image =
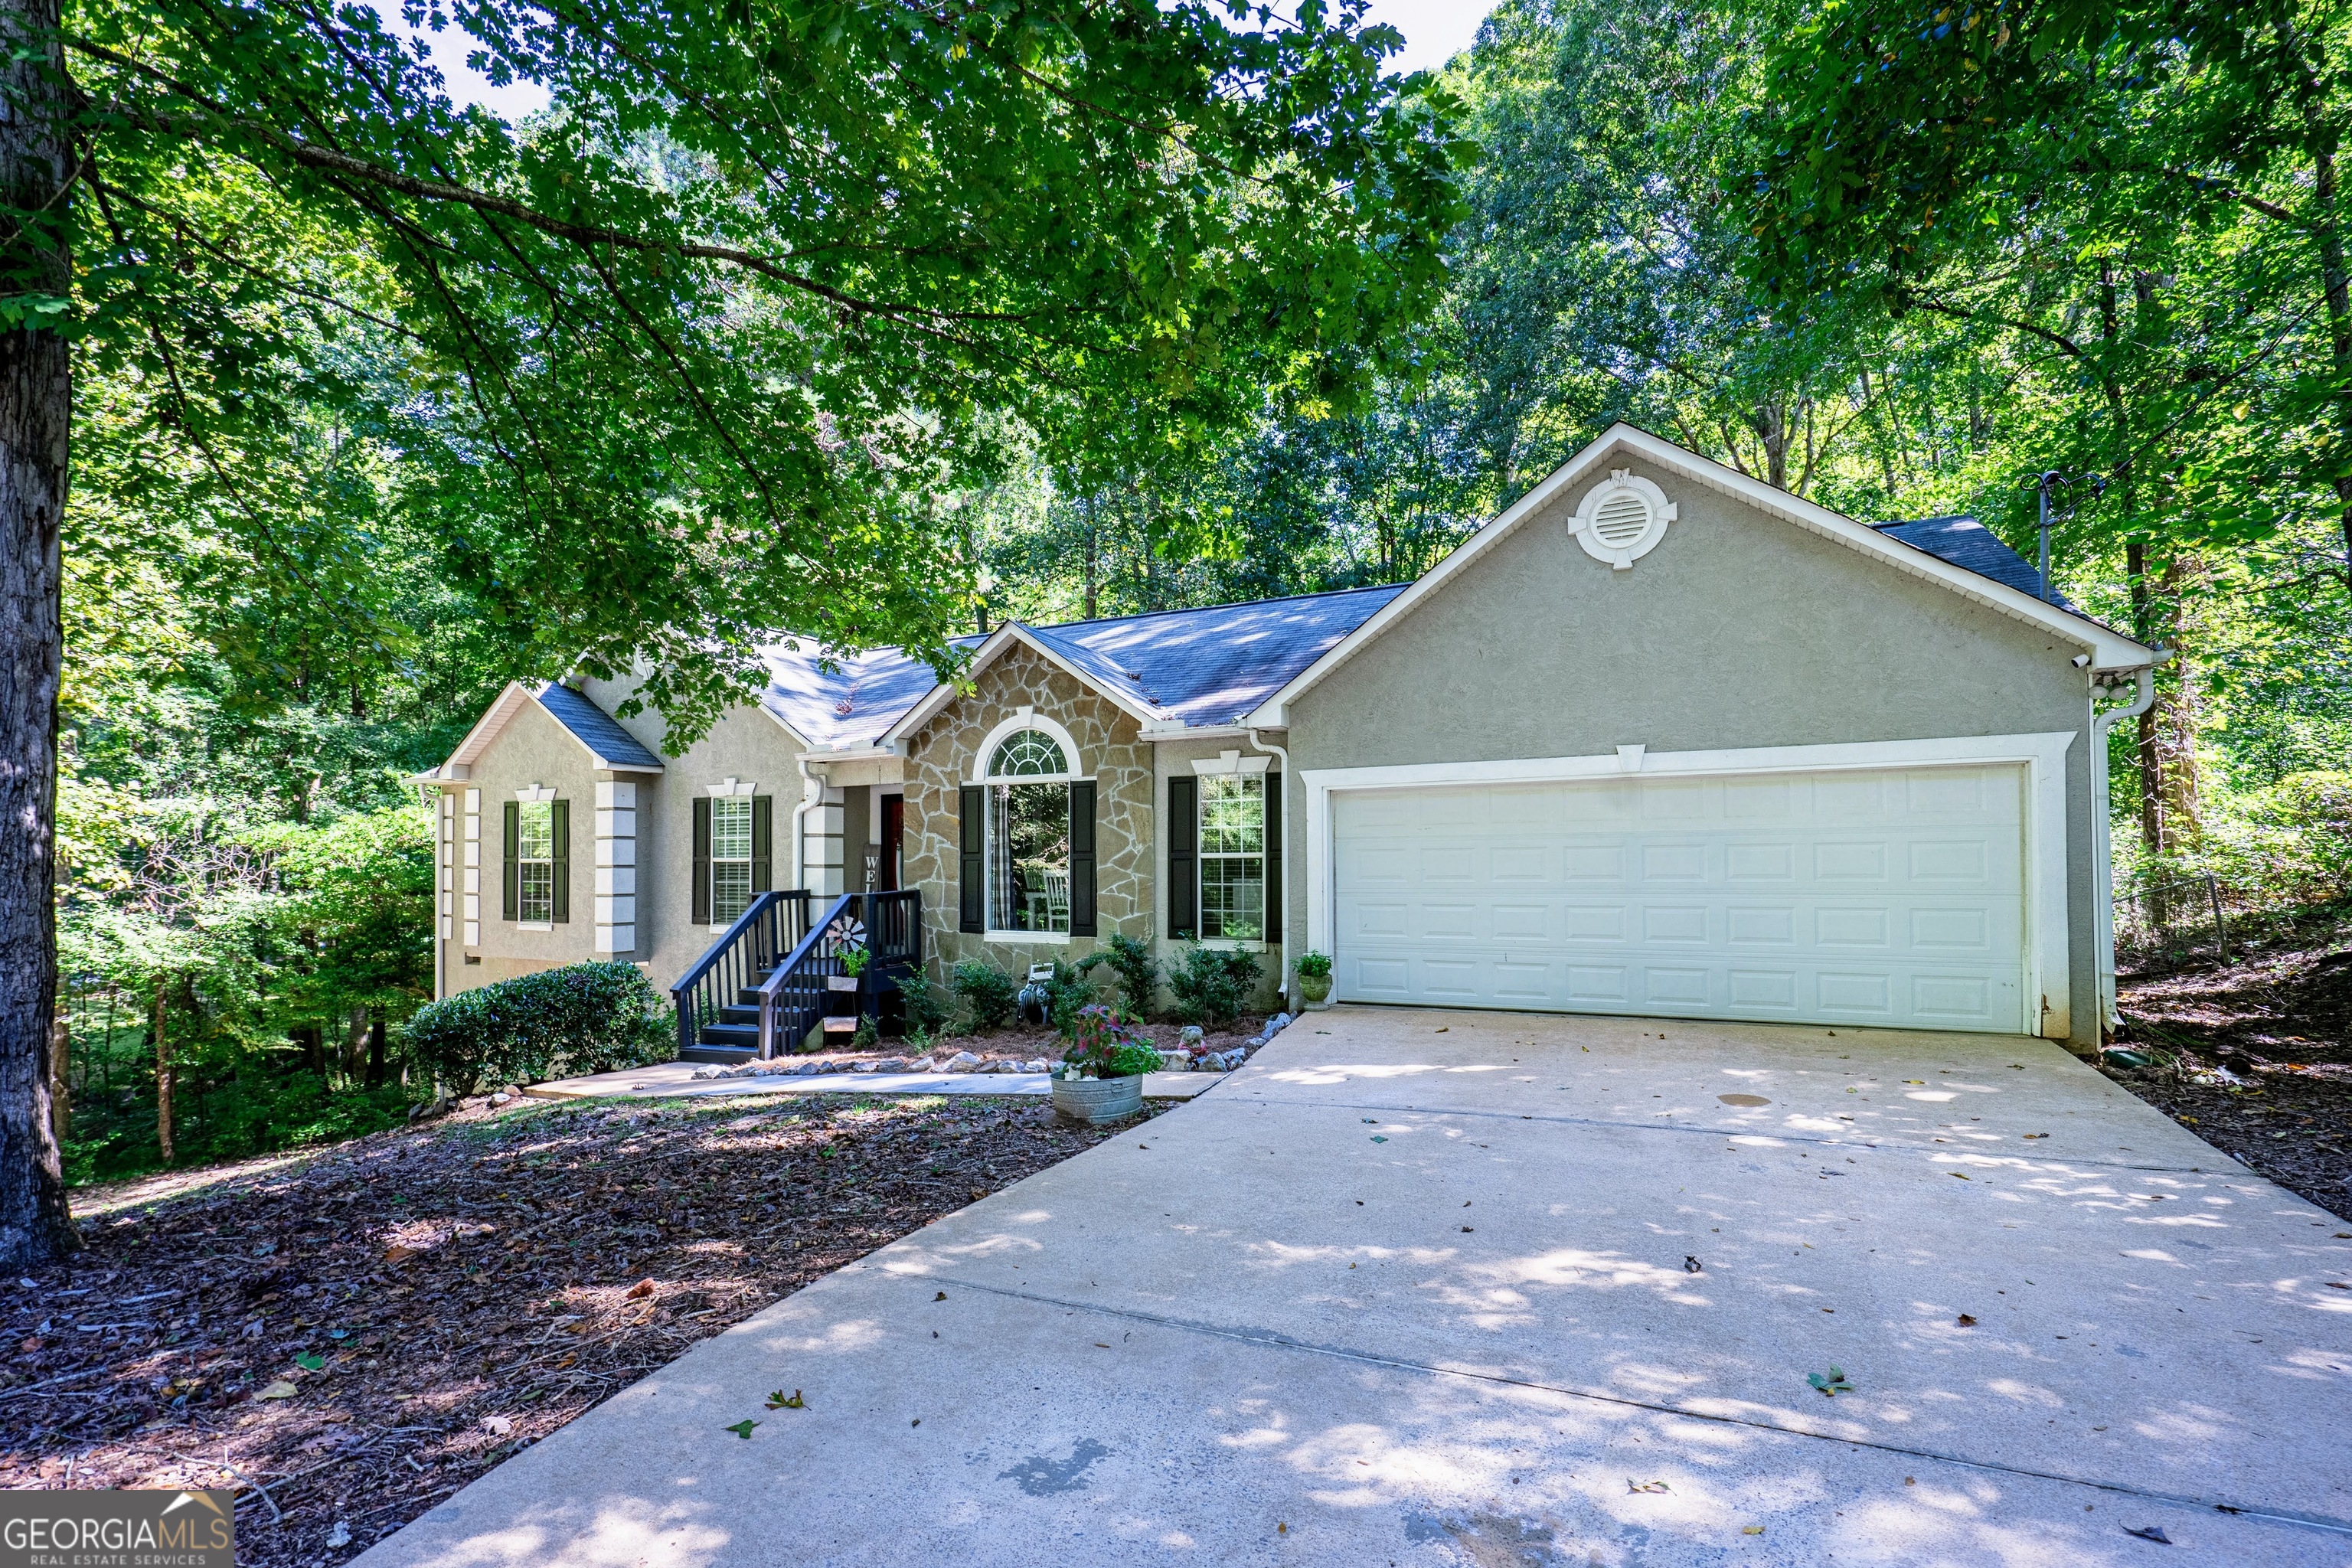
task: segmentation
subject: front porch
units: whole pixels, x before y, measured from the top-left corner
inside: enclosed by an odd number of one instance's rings
[[[923,962],[920,895],[915,890],[841,894],[821,905],[818,896],[803,889],[757,892],[744,911],[670,987],[677,1016],[678,1062],[724,1065],[769,1060],[814,1047],[843,1048],[868,1024],[877,1035],[899,1021],[899,980]]]

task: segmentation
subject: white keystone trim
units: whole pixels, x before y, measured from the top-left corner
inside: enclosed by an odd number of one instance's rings
[[[1643,752],[1637,770],[1645,777],[1696,777],[1790,772],[1858,771],[1906,767],[2018,764],[2027,773],[2023,820],[2025,890],[2021,1033],[2065,1040],[2071,1034],[2065,763],[2075,732],[2057,732],[1672,752]],[[1307,795],[1308,947],[1332,953],[1335,893],[1330,797],[1336,792],[1489,784],[1522,784],[1609,778],[1625,772],[1620,752],[1606,755],[1307,770],[1298,774]]]
[[[551,786],[534,784],[517,789],[514,793],[516,800],[520,803],[541,804],[551,802],[557,798],[557,791]]]
[[[593,952],[604,955],[634,952],[636,945],[635,915],[637,787],[634,783],[598,780],[594,784]]]
[[[1191,766],[1194,773],[1201,776],[1216,776],[1238,774],[1260,774],[1267,772],[1273,761],[1272,756],[1262,754],[1244,756],[1236,750],[1226,750],[1213,758],[1196,758],[1192,761]]]
[[[756,781],[745,781],[730,776],[719,782],[706,785],[708,795],[714,798],[749,798],[758,794]]]
[[[1748,503],[1766,512],[2058,637],[2063,642],[2089,653],[2094,674],[2142,668],[2154,662],[2154,651],[2097,623],[1958,566],[1853,520],[1758,480],[1622,422],[1613,426],[1500,514],[1257,707],[1245,720],[1249,727],[1287,729],[1286,707],[1465,570],[1474,560],[1591,474],[1604,460],[1634,457]]]

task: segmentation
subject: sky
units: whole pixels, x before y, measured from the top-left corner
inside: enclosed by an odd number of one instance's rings
[[[1371,0],[1367,11],[1371,23],[1393,26],[1407,40],[1403,54],[1388,61],[1390,69],[1401,72],[1436,68],[1471,42],[1488,7],[1488,0]],[[438,35],[425,35],[455,101],[461,106],[479,102],[508,120],[517,120],[545,106],[546,93],[530,83],[518,81],[502,89],[466,67],[465,57],[471,46],[464,34],[454,27]],[[408,31],[401,22],[399,0],[372,0],[385,26],[397,34]]]

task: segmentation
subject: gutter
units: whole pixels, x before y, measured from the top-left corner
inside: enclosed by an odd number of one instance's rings
[[[2090,700],[2094,801],[2095,937],[2096,1003],[2102,1042],[2111,1037],[2120,1022],[2116,1001],[2108,734],[2116,721],[2146,714],[2155,700],[2154,665],[2137,670],[2137,697],[2131,704],[2100,711],[2095,684]],[[2169,649],[2158,653],[2158,664],[2172,656]]]
[[[794,809],[792,816],[793,886],[797,889],[806,890],[804,818],[809,809],[822,799],[824,784],[823,777],[811,772],[811,755],[803,752],[797,760],[797,767],[803,781],[803,798]]]
[[[1244,730],[1244,734],[1252,749],[1277,758],[1284,776],[1284,815],[1286,818],[1295,779],[1292,775],[1291,762],[1286,748],[1262,740],[1256,728]],[[1277,994],[1284,997],[1286,1011],[1292,1006],[1291,993],[1292,979],[1287,960],[1287,940],[1276,945],[1280,968]],[[1286,874],[1282,879],[1286,905],[1292,879]],[[1286,909],[1282,912],[1282,928],[1286,937],[1287,924]],[[1288,837],[1286,833],[1283,849],[1284,858],[1287,860]]]

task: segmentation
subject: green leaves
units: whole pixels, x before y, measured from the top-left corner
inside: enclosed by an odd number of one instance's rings
[[[1853,1387],[1846,1379],[1841,1369],[1832,1365],[1826,1373],[1814,1373],[1807,1374],[1807,1384],[1826,1396],[1834,1397],[1837,1394],[1854,1392]]]
[[[736,1424],[723,1427],[722,1430],[731,1433],[745,1440],[749,1440],[752,1432],[760,1423],[750,1419],[746,1419]]]

